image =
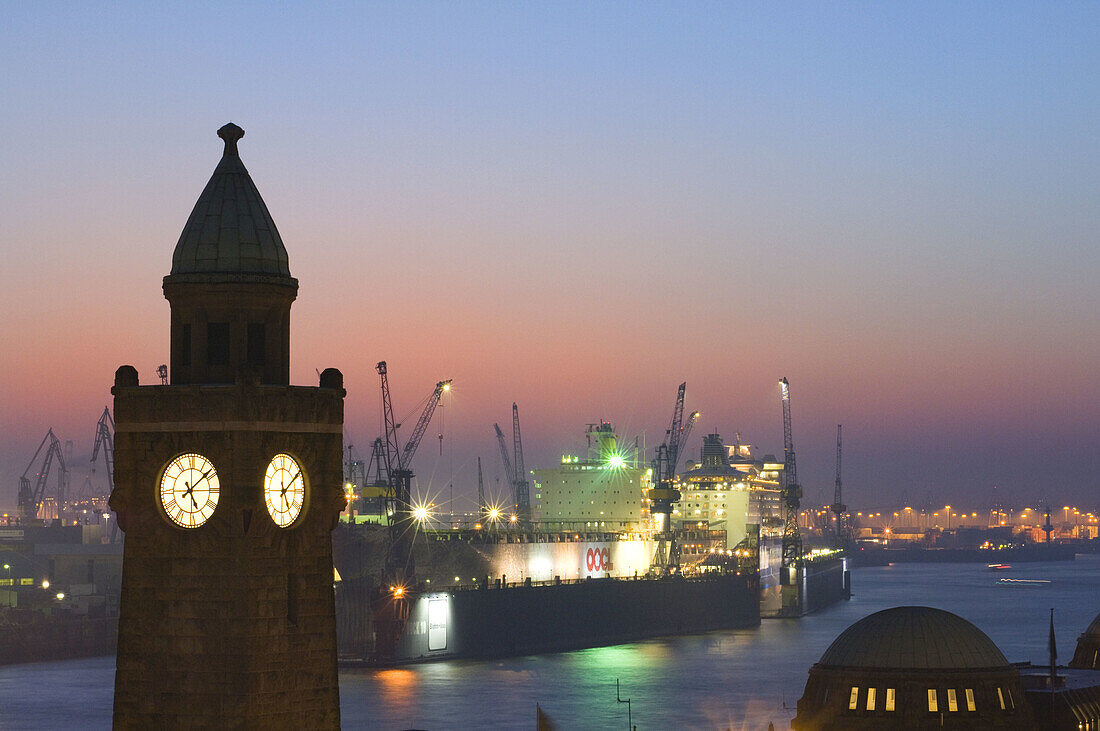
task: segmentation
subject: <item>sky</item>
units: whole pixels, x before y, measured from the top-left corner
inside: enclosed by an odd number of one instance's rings
[[[783,454],[778,379],[790,379],[796,452],[807,502],[832,501],[836,424],[844,424],[844,500],[855,509],[920,504],[987,507],[995,485],[1004,502],[1098,508],[1100,463],[1100,127],[1100,7],[1094,3],[140,3],[42,3],[10,4],[0,27],[0,313],[0,508],[13,509],[19,480],[48,427],[73,444],[74,485],[87,475],[94,430],[119,364],[134,364],[146,384],[168,357],[169,309],[160,289],[179,233],[221,154],[216,129],[230,120],[247,130],[239,151],[281,231],[300,290],[292,312],[292,383],[315,384],[317,369],[340,367],[347,383],[346,440],[365,454],[381,427],[376,361],[387,360],[396,412],[409,423],[437,380],[453,377],[454,387],[415,460],[421,490],[470,510],[480,456],[492,491],[502,471],[492,423],[508,428],[512,401],[519,402],[527,467],[551,465],[584,445],[584,425],[604,418],[652,452],[669,421],[678,383],[687,381],[687,408],[702,411],[687,457],[710,431]]]

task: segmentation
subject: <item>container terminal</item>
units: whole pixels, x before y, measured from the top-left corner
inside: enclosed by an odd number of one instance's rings
[[[679,385],[668,429],[648,462],[636,439],[622,439],[608,420],[587,425],[584,449],[562,454],[559,464],[528,470],[524,459],[518,405],[512,404],[512,437],[494,425],[510,493],[499,502],[487,498],[479,459],[478,513],[443,525],[431,506],[412,499],[413,458],[451,381],[437,382],[412,430],[399,433],[390,397],[387,364],[378,362],[385,431],[374,441],[367,461],[346,447],[345,482],[347,509],[334,534],[334,576],[341,653],[347,661],[381,665],[446,657],[527,653],[609,644],[642,638],[756,625],[764,617],[797,617],[849,595],[850,575],[842,548],[803,550],[798,525],[799,495],[791,438],[788,385],[782,382],[785,457],[757,456],[739,438],[729,447],[717,432],[704,436],[700,462],[681,459],[699,413],[684,411],[685,384]],[[113,482],[113,418],[106,408],[94,429],[93,469],[79,489],[72,489],[73,446],[49,430],[20,481],[18,515],[3,515],[1,540],[7,553],[3,590],[10,646],[24,635],[16,627],[33,620],[39,635],[58,634],[58,643],[25,643],[27,652],[6,654],[33,661],[34,647],[70,645],[76,655],[104,652],[114,634],[96,630],[97,643],[63,641],[92,620],[111,622],[117,611],[122,535],[107,504]],[[81,582],[70,565],[82,558],[90,568]],[[57,533],[67,527],[81,530],[78,547],[73,535]]]
[[[755,624],[762,619],[799,617],[851,595],[851,567],[906,561],[979,561],[994,567],[1035,560],[1071,560],[1076,552],[1097,552],[1097,516],[1068,506],[1013,509],[992,499],[989,515],[927,504],[870,512],[848,510],[841,493],[841,431],[838,425],[836,483],[832,503],[815,508],[802,505],[790,423],[790,386],[780,381],[784,455],[758,454],[736,433],[730,445],[716,431],[702,436],[698,460],[683,458],[699,413],[684,411],[684,384],[677,392],[672,417],[661,444],[648,451],[604,419],[585,426],[581,448],[564,451],[556,464],[528,469],[524,462],[518,405],[513,404],[511,434],[493,424],[508,485],[505,497],[489,498],[478,458],[477,511],[447,518],[411,498],[413,456],[452,381],[438,381],[409,437],[400,445],[389,402],[385,363],[378,363],[388,427],[364,460],[347,444],[345,468],[346,511],[334,534],[334,574],[342,656],[346,662],[386,664],[449,657],[537,652]],[[0,514],[0,646],[3,662],[24,662],[113,652],[123,537],[106,502],[113,485],[113,418],[105,408],[92,430],[90,469],[82,481],[74,478],[74,445],[49,429],[20,480],[17,510]],[[713,610],[695,614],[696,605]]]
[[[798,525],[799,496],[790,423],[789,384],[781,382],[786,454],[781,462],[770,456],[756,460],[749,445],[726,446],[717,432],[704,437],[701,462],[679,463],[699,412],[684,413],[685,383],[679,386],[669,427],[649,464],[641,460],[637,440],[625,443],[607,420],[587,425],[584,454],[566,453],[554,467],[526,470],[518,407],[514,403],[511,444],[498,424],[494,428],[512,490],[507,506],[487,501],[479,464],[479,510],[468,523],[433,529],[430,505],[417,504],[411,497],[411,460],[449,381],[439,381],[408,441],[399,449],[385,362],[377,366],[381,381],[386,435],[376,440],[365,468],[348,470],[349,522],[334,533],[339,641],[344,662],[383,665],[457,657],[485,657],[571,649],[659,636],[752,626],[763,617],[797,617],[850,596],[850,573],[843,547],[804,552]]]

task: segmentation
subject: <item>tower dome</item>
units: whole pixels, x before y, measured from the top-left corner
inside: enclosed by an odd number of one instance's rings
[[[290,276],[287,252],[269,211],[238,154],[238,141],[245,135],[242,128],[230,122],[219,129],[217,134],[225,143],[222,157],[192,210],[174,250],[171,274],[227,273]]]
[[[1095,619],[1089,624],[1084,633],[1079,636],[1074,656],[1068,667],[1075,668],[1086,668],[1100,670],[1100,613]]]
[[[972,623],[950,612],[928,607],[908,606],[887,609],[868,616],[852,625],[838,636],[822,656],[818,664],[823,667],[904,670],[1004,669],[1010,664],[989,637]]]
[[[856,731],[864,729],[922,729],[927,727],[1030,729],[1031,719],[1018,672],[987,635],[969,621],[949,612],[929,607],[909,606],[883,610],[857,621],[838,636],[812,668],[792,726],[799,731]]]
[[[270,213],[240,159],[237,146],[245,131],[231,122],[217,130],[224,143],[224,154],[195,204],[175,248],[171,271],[163,280],[163,291],[172,308],[170,372],[171,384],[228,384],[242,378],[282,386],[289,383],[289,349],[290,307],[297,295],[298,281],[290,275],[287,252]]]

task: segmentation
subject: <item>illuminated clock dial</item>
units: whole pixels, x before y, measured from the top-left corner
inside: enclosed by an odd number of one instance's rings
[[[278,454],[270,461],[265,475],[264,492],[267,509],[275,523],[281,527],[289,527],[299,516],[305,501],[305,477],[301,467],[294,458],[286,454]]]
[[[187,453],[176,458],[165,468],[160,485],[160,501],[166,516],[175,524],[184,528],[196,528],[204,524],[213,514],[217,505],[220,487],[217,474],[211,461],[197,453]]]

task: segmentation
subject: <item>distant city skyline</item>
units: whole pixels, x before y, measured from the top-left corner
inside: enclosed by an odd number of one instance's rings
[[[14,510],[19,479],[48,427],[86,460],[117,366],[132,363],[147,384],[168,359],[169,308],[159,288],[181,229],[222,151],[214,130],[231,120],[246,130],[240,153],[277,223],[301,288],[291,314],[291,382],[316,384],[316,369],[341,368],[347,388],[347,437],[365,457],[379,427],[377,360],[387,360],[399,418],[409,415],[442,377],[455,382],[415,461],[421,488],[446,498],[453,481],[456,512],[472,507],[480,455],[489,481],[501,471],[492,423],[507,428],[512,401],[519,403],[528,467],[547,466],[584,444],[584,425],[605,418],[625,437],[644,436],[650,457],[667,424],[678,384],[687,381],[687,407],[702,411],[686,456],[714,429],[732,444],[736,431],[760,453],[783,454],[778,379],[791,381],[795,444],[807,503],[832,499],[836,423],[844,423],[846,503],[876,510],[908,497],[978,509],[996,485],[1010,503],[1096,510],[1100,464],[1100,231],[1098,6],[1084,4],[687,6],[374,4],[256,9],[241,5],[73,7],[59,3],[12,7],[0,35],[3,150],[0,156],[0,252],[0,509]],[[78,459],[72,482],[78,488],[87,469]]]

